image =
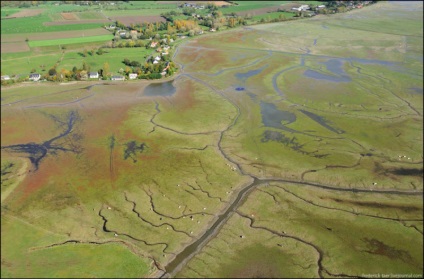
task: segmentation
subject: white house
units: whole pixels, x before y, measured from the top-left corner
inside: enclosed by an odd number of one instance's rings
[[[302,5],[299,7],[293,7],[292,10],[299,11],[305,11],[309,9],[310,9],[309,5]]]
[[[327,7],[324,5],[321,5],[317,6],[317,8],[321,9]]]
[[[152,62],[154,63],[152,64],[156,64],[160,63],[156,60]]]
[[[33,81],[38,81],[41,77],[41,75],[37,73],[34,73],[29,75],[29,79]]]
[[[155,60],[156,61],[160,61],[161,59],[159,56],[155,57],[154,61]]]
[[[1,75],[1,80],[10,80],[10,76],[8,75],[3,75],[2,77]]]
[[[130,73],[129,76],[130,81],[132,79],[136,79],[137,78],[137,74],[135,73]]]
[[[123,80],[121,81],[125,80],[125,77],[124,76],[115,75],[111,77],[111,80]]]
[[[122,31],[118,31],[119,36],[122,38],[126,37],[127,35],[127,31],[125,30],[120,30]]]
[[[88,75],[89,78],[99,78],[99,76],[98,72],[89,72]]]

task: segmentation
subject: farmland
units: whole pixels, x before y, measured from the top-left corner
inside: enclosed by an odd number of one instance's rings
[[[91,36],[76,38],[66,38],[62,39],[46,40],[37,40],[29,42],[29,46],[32,47],[48,46],[57,45],[73,44],[77,43],[96,42],[108,41],[112,39],[114,35],[102,35],[98,36]]]
[[[371,277],[377,274],[423,277],[423,75],[422,3],[388,1],[346,13],[264,24],[255,22],[263,18],[280,16],[283,12],[256,14],[252,20],[255,24],[178,40],[174,45],[173,60],[180,68],[176,74],[164,80],[44,82],[22,83],[1,87],[1,249],[2,255],[1,276],[5,278],[26,277],[95,277],[156,278],[160,277],[197,278],[234,278]],[[80,29],[61,33],[29,32],[2,34],[2,44],[19,43],[28,38],[29,51],[2,54],[2,71],[12,75],[57,64],[57,70],[79,68],[84,64],[96,72],[107,61],[112,73],[120,72],[124,60],[143,62],[157,50],[143,47],[105,48],[102,54],[85,54],[84,50],[103,45],[92,38],[109,36],[106,29],[90,28],[85,34],[92,42],[81,42]],[[237,12],[271,7],[288,1],[256,3],[240,1]],[[120,7],[156,7],[173,3],[123,2]],[[97,16],[96,11],[61,10],[55,5],[56,13],[71,12],[81,21],[80,12]],[[58,47],[68,41],[65,48]]]

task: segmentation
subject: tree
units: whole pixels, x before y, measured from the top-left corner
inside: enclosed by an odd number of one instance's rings
[[[103,76],[108,76],[110,73],[110,67],[108,62],[105,62],[103,65]]]
[[[228,18],[228,26],[231,28],[235,27],[235,18],[231,17],[232,18]]]
[[[130,75],[128,74],[132,72],[132,69],[131,68],[127,66],[125,69],[125,73],[128,75]]]
[[[85,71],[89,71],[89,67],[85,61],[83,61],[83,64],[82,69]]]
[[[132,40],[130,40],[127,44],[128,47],[132,47],[131,48],[135,46],[135,42]]]
[[[87,57],[88,52],[87,49],[84,49],[83,54],[84,57]]]

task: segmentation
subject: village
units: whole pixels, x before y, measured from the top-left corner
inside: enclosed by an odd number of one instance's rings
[[[109,63],[105,62],[96,71],[83,59],[82,67],[75,66],[71,69],[57,69],[57,63],[47,71],[43,65],[41,74],[35,68],[28,74],[9,75],[2,72],[0,84],[4,85],[24,81],[60,81],[87,80],[107,80],[118,81],[144,79],[158,79],[171,76],[178,70],[171,58],[173,49],[176,41],[212,32],[221,31],[240,26],[271,22],[275,22],[315,16],[319,14],[324,14],[344,12],[354,9],[359,9],[367,5],[372,4],[376,1],[328,1],[323,5],[294,3],[282,5],[278,10],[280,16],[271,20],[263,17],[257,22],[252,22],[249,13],[242,17],[236,13],[225,13],[226,7],[230,6],[231,2],[218,8],[213,3],[198,3],[194,2],[186,3],[179,3],[177,12],[173,10],[160,15],[167,21],[137,23],[129,22],[124,23],[117,20],[113,23],[107,24],[102,27],[114,35],[113,39],[108,43],[98,48],[96,52],[92,50],[90,55],[108,55],[108,49],[121,48],[139,48],[147,51],[140,51],[140,59],[125,63],[126,57],[121,58],[122,67],[111,70]],[[96,5],[119,6],[120,2],[78,1],[69,1],[78,6]],[[87,57],[90,52],[86,48],[82,52],[82,57]],[[286,18],[283,12],[293,14],[292,18]],[[63,53],[65,53],[65,47],[63,47]]]

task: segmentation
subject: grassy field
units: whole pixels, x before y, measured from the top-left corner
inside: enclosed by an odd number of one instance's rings
[[[77,12],[79,13],[75,13],[78,18],[83,19],[105,19],[104,15],[99,12]]]
[[[74,24],[61,25],[53,26],[44,26],[43,23],[52,21],[48,15],[41,15],[39,16],[23,18],[17,18],[3,21],[1,27],[1,33],[4,34],[29,33],[62,31],[91,29],[101,26],[103,24],[96,23]]]
[[[259,2],[239,1],[233,1],[238,4],[219,9],[225,14],[235,12],[239,12],[258,9],[266,7],[278,7],[283,4],[290,3],[290,1],[263,1]]]
[[[1,271],[2,278],[17,277],[29,277],[33,276],[40,277],[86,277],[96,276],[107,277],[143,277],[149,274],[150,264],[149,260],[138,256],[132,253],[121,243],[114,243],[113,241],[99,245],[91,244],[77,244],[71,243],[55,247],[47,247],[51,241],[63,242],[67,240],[65,237],[55,233],[36,226],[21,219],[9,215],[2,210],[2,215],[1,220],[2,226],[2,254],[8,254]],[[35,247],[35,249],[28,250],[28,247]],[[106,264],[109,268],[102,268]],[[13,254],[8,253],[7,251],[13,251]],[[76,264],[79,268],[75,269]],[[23,266],[27,268],[20,268]]]
[[[172,8],[164,9],[163,7],[162,9],[158,8],[150,8],[150,9],[130,10],[108,10],[104,11],[104,14],[110,17],[117,16],[141,16],[160,15],[161,13],[165,13],[168,12],[172,10]]]
[[[257,22],[261,20],[262,18],[266,20],[280,19],[280,16],[282,16],[286,19],[288,19],[294,17],[295,14],[294,13],[284,12],[271,12],[262,15],[258,15],[252,16],[252,20]]]
[[[102,67],[105,62],[109,63],[111,71],[117,73],[120,68],[125,70],[126,66],[121,62],[126,58],[132,61],[138,61],[143,64],[146,59],[145,56],[147,56],[154,52],[154,50],[142,48],[116,48],[114,49],[105,49],[106,54],[100,55],[88,56],[83,59],[91,68],[96,71]],[[81,52],[68,52],[70,53],[65,53],[64,58],[59,67],[67,69],[72,69],[76,65],[80,65],[81,61],[82,61]]]
[[[110,35],[104,36],[96,36],[88,37],[87,43],[80,43],[80,40],[85,38],[65,39],[54,40],[49,47],[50,41],[39,41],[48,45],[38,47],[33,46],[34,50],[27,52],[2,54],[2,63],[1,68],[2,72],[9,74],[28,74],[32,69],[36,69],[37,72],[41,72],[40,65],[45,65],[46,72],[58,62],[57,70],[63,69],[72,70],[73,66],[81,67],[84,60],[92,69],[96,71],[103,67],[105,62],[109,63],[112,72],[117,73],[119,69],[127,67],[121,62],[126,58],[143,63],[150,54],[155,53],[154,50],[143,48],[106,48],[103,55],[94,54],[93,56],[89,55],[83,58],[83,53],[84,49],[90,50],[94,47],[98,48],[104,45],[104,39],[98,42],[93,41],[93,37],[98,37],[103,38]],[[59,49],[59,44],[63,46],[65,42],[71,43],[65,45],[66,49],[64,53]],[[73,43],[78,41],[79,43]]]
[[[54,40],[39,40],[31,41],[28,43],[30,47],[51,46],[56,46],[70,44],[85,43],[110,41],[113,37],[113,35],[102,35],[98,36],[91,36],[76,38],[52,39]]]
[[[4,17],[11,16],[15,13],[16,13],[21,9],[15,8],[10,8],[6,7],[4,8],[2,7],[1,11],[1,15],[2,19]]]

